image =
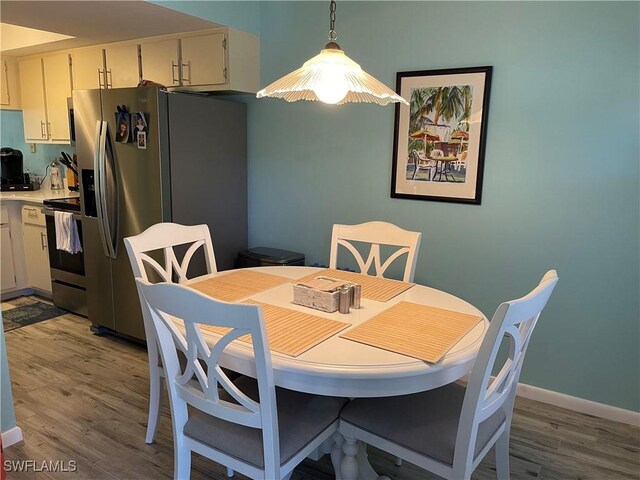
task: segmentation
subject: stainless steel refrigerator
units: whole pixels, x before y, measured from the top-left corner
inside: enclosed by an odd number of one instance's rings
[[[212,236],[218,270],[233,268],[237,252],[247,248],[246,108],[244,104],[193,94],[163,92],[155,86],[123,89],[74,91],[73,100],[76,146],[80,172],[83,238],[87,291],[88,317],[95,332],[112,332],[143,340],[144,330],[137,293],[123,238],[134,235],[159,222],[172,222],[184,224],[208,224]],[[124,110],[132,115],[127,138],[117,134],[118,114]],[[144,139],[134,136],[134,114],[145,114]]]

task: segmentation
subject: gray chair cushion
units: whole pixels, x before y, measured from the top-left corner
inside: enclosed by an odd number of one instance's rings
[[[345,421],[371,433],[389,440],[406,448],[449,465],[453,464],[454,450],[461,410],[466,388],[457,384],[452,384],[435,390],[403,396],[354,400],[343,409],[340,417]],[[494,414],[479,425],[475,451],[476,456],[507,417],[499,408]]]
[[[280,459],[281,465],[287,461],[324,430],[339,418],[340,412],[348,400],[344,398],[313,395],[276,388],[276,395],[280,444]],[[260,468],[264,466],[261,430],[234,424],[195,410],[184,427],[185,435],[208,445],[215,449],[252,464]],[[241,377],[233,382],[246,394],[254,400],[258,399],[256,380],[246,377]]]

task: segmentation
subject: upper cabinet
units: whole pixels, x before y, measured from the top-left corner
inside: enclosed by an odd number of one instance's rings
[[[137,43],[136,44],[110,45],[105,46],[105,66],[106,84],[107,88],[116,88],[133,87],[137,86],[140,80],[139,59],[139,47]]]
[[[143,79],[152,81],[168,87],[180,85],[180,43],[178,38],[169,38],[155,39],[151,39],[143,40],[140,45],[142,72]]]
[[[19,73],[18,60],[14,57],[0,57],[0,88],[1,92],[0,97],[0,109],[6,109],[17,110],[21,109],[21,100],[19,80]]]
[[[44,79],[46,108],[47,116],[47,127],[48,139],[54,143],[68,143],[70,139],[70,132],[68,99],[72,94],[71,88],[70,61],[68,54],[60,54],[58,55],[48,56],[43,58]]]
[[[140,81],[139,58],[139,48],[137,44],[128,43],[126,44],[112,44],[103,46],[83,48],[72,50],[73,90],[89,89],[135,87]]]
[[[104,65],[104,51],[102,47],[88,47],[86,48],[76,49],[72,50],[73,90],[96,89],[105,86]]]
[[[225,52],[227,40],[225,34],[221,33],[181,38],[181,51],[182,55],[181,66],[181,77],[183,86],[222,85],[227,83],[227,71],[225,57]]]
[[[70,139],[67,99],[71,96],[70,58],[68,53],[58,53],[50,55],[32,57],[20,60],[19,65],[25,142],[48,143],[69,143]]]
[[[220,91],[224,90],[255,93],[259,87],[259,39],[253,35],[231,29],[223,28],[204,32],[194,32],[177,36],[144,39],[140,43],[142,78],[179,90],[206,91]]]
[[[48,140],[46,132],[46,112],[44,92],[44,78],[42,64],[42,60],[40,57],[20,61],[19,67],[20,71],[23,117],[25,140],[29,142],[44,142]],[[24,81],[27,77],[30,81]]]

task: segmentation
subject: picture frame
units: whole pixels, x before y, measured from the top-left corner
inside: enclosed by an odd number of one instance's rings
[[[408,199],[475,204],[481,203],[487,125],[492,66],[405,72],[397,72],[396,91],[411,104],[396,104],[392,167],[391,197]]]

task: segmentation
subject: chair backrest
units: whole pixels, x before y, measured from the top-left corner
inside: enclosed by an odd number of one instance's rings
[[[173,223],[157,223],[138,235],[125,238],[124,242],[130,259],[134,276],[148,280],[146,265],[159,274],[163,281],[171,282],[174,274],[176,275],[179,283],[186,281],[188,268],[193,256],[199,248],[203,248],[208,274],[217,270],[210,233],[207,225],[186,226]],[[180,262],[176,255],[175,246],[191,244]],[[160,264],[147,253],[162,250],[164,257],[164,265]]]
[[[536,288],[524,297],[501,304],[495,312],[471,373],[469,379],[461,413],[454,459],[454,464],[460,460],[470,465],[473,461],[478,425],[502,407],[507,417],[507,425],[510,424],[517,386],[527,348],[534,328],[558,281],[557,271],[551,269],[544,276]],[[509,355],[498,374],[492,380],[491,376],[502,341],[506,336],[509,341]]]
[[[216,265],[211,238],[207,225],[186,226],[173,223],[158,223],[148,228],[142,233],[124,239],[134,277],[149,280],[147,272],[147,266],[165,282],[172,282],[175,274],[179,283],[186,281],[188,268],[191,260],[199,248],[203,248],[207,272],[212,273],[216,271]],[[153,330],[149,313],[139,293],[142,313],[149,358],[149,362],[157,364],[159,355],[157,343],[152,334]],[[174,248],[180,246],[190,244],[181,262],[177,257]],[[163,266],[150,256],[149,252],[162,252]],[[177,348],[183,348],[178,343]]]
[[[275,390],[270,351],[261,309],[257,305],[235,304],[218,301],[182,285],[167,283],[151,284],[139,278],[135,281],[150,313],[155,334],[159,344],[170,396],[175,442],[177,431],[181,433],[188,418],[187,404],[201,411],[226,421],[262,430],[265,478],[279,478],[280,459]],[[252,400],[234,385],[219,365],[220,356],[229,343],[243,335],[251,335],[260,403]],[[226,327],[231,329],[219,339],[212,349],[206,344],[199,325]],[[174,344],[180,344],[186,353],[187,361],[184,368],[180,367]],[[223,388],[237,403],[229,402],[221,397],[219,388]],[[184,324],[184,334],[175,324],[179,318]],[[206,372],[200,361],[206,362]],[[197,379],[197,386],[192,383],[192,378]]]
[[[396,259],[403,255],[407,255],[403,277],[403,281],[413,281],[414,277],[418,251],[422,233],[409,231],[387,222],[374,221],[355,225],[343,225],[337,224],[333,226],[330,257],[330,268],[337,268],[338,247],[342,246],[351,252],[357,263],[361,273],[368,274],[372,264],[375,268],[375,275],[382,278],[386,270]],[[380,247],[383,245],[399,248],[384,261],[382,261]],[[366,260],[352,242],[359,242],[371,245]]]

